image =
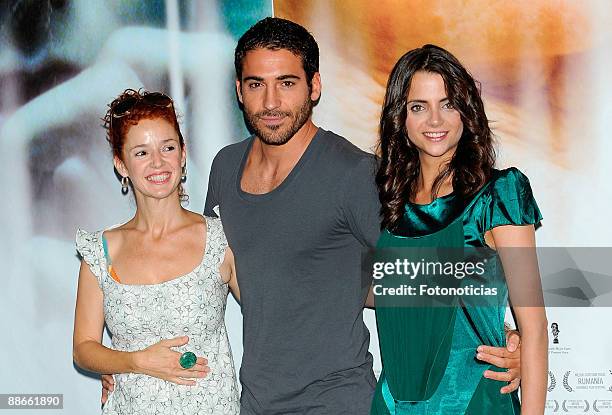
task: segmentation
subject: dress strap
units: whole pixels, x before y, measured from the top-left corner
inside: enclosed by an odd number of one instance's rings
[[[108,245],[107,241],[104,235],[104,231],[103,233],[102,231],[101,236],[103,247],[104,255],[106,262],[109,275],[115,280],[115,281],[120,283],[121,281],[118,275],[114,269],[112,265],[112,262],[109,254]]]
[[[208,235],[207,237],[208,241],[212,242],[215,250],[219,250],[220,253],[224,253],[228,243],[224,232],[219,209],[218,205],[213,208],[213,210],[217,217],[211,217],[205,216],[207,224],[208,230]],[[221,260],[224,259],[222,255]]]
[[[107,241],[104,235],[104,233],[101,234],[101,239],[102,239],[104,255],[108,265],[110,266],[111,265],[111,261],[108,252],[108,246]]]
[[[219,217],[204,216],[207,224],[207,237],[206,243],[208,252],[210,252],[215,259],[212,261],[216,264],[222,263],[225,257],[225,251],[228,246],[228,242],[225,235],[219,213],[218,205],[213,209]]]
[[[81,229],[78,229],[76,235],[76,248],[82,260],[84,260],[96,278],[101,289],[103,286],[103,277],[105,273],[103,265],[103,253],[101,248],[101,244],[99,240],[100,231],[90,233]]]

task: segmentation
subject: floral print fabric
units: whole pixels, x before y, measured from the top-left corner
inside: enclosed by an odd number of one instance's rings
[[[193,351],[198,357],[205,357],[211,370],[205,378],[196,380],[197,386],[183,386],[142,374],[115,374],[115,388],[103,409],[102,414],[239,414],[239,403],[235,372],[225,325],[224,318],[228,287],[222,280],[219,270],[227,245],[220,219],[207,217],[207,240],[202,262],[191,272],[163,283],[150,285],[126,285],[113,280],[109,274],[102,242],[102,231],[90,233],[82,230],[77,230],[76,243],[78,252],[96,277],[104,295],[103,301],[105,321],[111,335],[113,349],[123,351],[135,351],[143,349],[162,340],[185,335],[190,336],[188,345],[175,348],[178,352]]]

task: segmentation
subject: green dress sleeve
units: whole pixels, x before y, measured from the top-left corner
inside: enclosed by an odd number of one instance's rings
[[[523,225],[534,224],[536,229],[541,226],[542,216],[533,195],[531,187],[528,179],[521,171],[513,167],[497,172],[498,176],[492,186],[489,199],[485,205],[483,213],[483,231],[485,232],[499,226],[506,225]]]

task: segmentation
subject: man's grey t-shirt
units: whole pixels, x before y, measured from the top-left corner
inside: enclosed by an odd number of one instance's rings
[[[368,353],[369,333],[363,321],[363,307],[368,288],[360,276],[361,252],[375,245],[380,232],[379,205],[374,179],[376,159],[334,133],[319,129],[301,158],[286,179],[271,192],[259,196],[241,191],[240,180],[253,138],[225,147],[213,160],[205,209],[206,215],[214,215],[213,208],[218,205],[223,226],[230,246],[234,252],[241,299],[244,350],[240,373],[242,387],[241,414],[346,414],[357,415],[369,413],[375,380],[372,369],[372,356]]]

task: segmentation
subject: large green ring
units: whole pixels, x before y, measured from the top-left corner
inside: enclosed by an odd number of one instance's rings
[[[196,355],[192,352],[186,352],[181,355],[179,362],[180,366],[184,368],[185,369],[189,369],[195,366],[197,359]]]

